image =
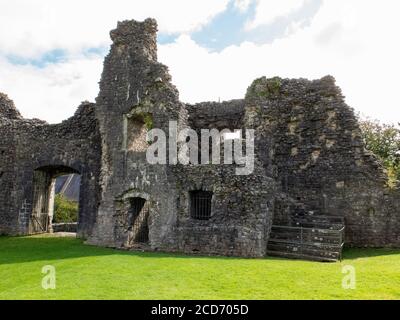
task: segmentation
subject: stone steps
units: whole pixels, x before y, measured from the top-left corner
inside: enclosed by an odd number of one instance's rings
[[[308,255],[296,253],[287,252],[271,251],[267,251],[268,256],[285,258],[290,259],[295,259],[312,261],[325,262],[335,262],[339,259],[335,259],[318,257],[314,255]]]
[[[324,229],[304,228],[302,234],[296,229],[275,229],[271,232],[270,236],[270,240],[280,241],[284,241],[297,242],[302,241],[306,243],[318,243],[333,244],[337,244],[340,239],[337,234],[332,234],[332,230]]]
[[[340,260],[343,246],[344,232],[344,224],[339,221],[337,217],[321,216],[308,216],[294,219],[292,226],[272,226],[270,236],[267,247],[267,254],[271,256],[277,256],[291,258],[320,261],[336,261]]]
[[[267,254],[269,256],[291,257],[295,257],[299,259],[313,260],[322,261],[336,261],[341,260],[341,249],[337,248],[317,248],[319,247],[312,248],[312,246],[308,246],[292,244],[274,243],[270,242],[268,245]]]
[[[321,244],[305,243],[301,244],[288,242],[274,241],[273,240],[268,242],[268,252],[285,252],[293,254],[299,254],[313,256],[320,258],[327,258],[339,260],[340,256],[340,247],[336,246]]]

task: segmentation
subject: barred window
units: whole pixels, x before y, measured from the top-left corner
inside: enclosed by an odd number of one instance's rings
[[[211,217],[211,202],[213,193],[212,192],[202,191],[191,191],[190,194],[190,210],[191,216],[193,219],[200,220],[209,220]]]

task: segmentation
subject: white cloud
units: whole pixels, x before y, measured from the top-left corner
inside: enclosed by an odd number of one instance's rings
[[[246,11],[253,0],[234,0],[234,4],[236,8],[240,10],[241,12],[245,12]]]
[[[109,31],[115,27],[117,21],[127,19],[143,20],[148,17],[155,17],[158,21],[160,31],[169,33],[178,32],[187,32],[198,29],[205,24],[214,16],[225,9],[230,0],[171,0],[167,1],[161,0],[115,0],[111,1],[99,0],[34,0],[1,0],[0,5],[0,53],[7,54],[15,54],[27,57],[36,56],[46,51],[58,48],[74,51],[84,48],[105,45],[109,44]]]
[[[78,56],[82,49],[109,45],[111,41],[109,37],[109,31],[115,28],[119,20],[130,19],[143,20],[149,16],[157,19],[160,31],[165,33],[188,32],[199,29],[214,16],[225,9],[230,0],[168,0],[115,0],[111,1],[99,0],[1,0],[0,5],[0,92],[5,92],[12,98],[24,116],[29,118],[36,117],[52,122],[58,122],[73,115],[80,102],[87,99],[93,101],[97,95],[103,59],[95,56],[90,57]],[[47,65],[44,69],[31,65],[22,66],[9,63],[5,57],[11,55],[27,58],[38,58],[44,53],[56,49],[63,49],[69,53],[65,62]]]
[[[102,58],[94,57],[76,57],[68,62],[50,65],[42,69],[37,68],[29,65],[25,66],[19,66],[13,65],[5,60],[0,58],[0,68],[1,72],[0,83],[0,91],[7,93],[14,102],[24,117],[31,118],[38,118],[43,119],[52,123],[56,123],[73,115],[82,100],[89,100],[93,102],[98,93],[98,84],[102,67]]]
[[[177,42],[160,48],[160,59],[170,67],[173,78],[181,93],[182,101],[197,102],[204,100],[230,99],[243,97],[248,86],[252,80],[261,75],[295,78],[303,77],[314,79],[330,74],[336,77],[338,83],[342,88],[348,104],[366,115],[386,121],[400,121],[400,104],[397,96],[400,70],[400,46],[397,33],[400,28],[400,22],[396,17],[400,4],[397,0],[326,0],[308,28],[299,28],[293,33],[272,43],[258,46],[251,43],[244,43],[239,46],[232,46],[219,53],[209,53],[186,36],[180,37]]]
[[[173,79],[181,94],[182,101],[195,102],[210,100],[242,98],[251,82],[257,77],[265,75],[269,77],[277,76],[293,78],[303,77],[314,79],[330,74],[335,76],[345,95],[348,104],[364,114],[387,122],[400,120],[400,104],[397,96],[400,70],[400,45],[398,39],[400,2],[396,0],[325,0],[321,8],[308,27],[292,24],[286,36],[270,44],[258,45],[248,42],[226,48],[220,52],[210,52],[196,44],[188,35],[181,35],[175,43],[159,46],[159,60],[169,66]],[[93,100],[97,93],[103,60],[98,57],[73,56],[66,62],[48,66],[42,70],[31,66],[15,66],[0,57],[0,90],[9,94],[25,117],[39,117],[54,123],[72,115],[80,101],[87,99]],[[16,40],[17,46],[29,52],[31,46],[37,48],[54,47],[55,43],[72,49],[99,43],[108,37],[109,29],[114,28],[118,19],[115,14],[109,20],[105,13],[96,18],[91,17],[97,13],[87,8],[84,0],[77,22],[87,19],[87,25],[93,19],[93,25],[82,29],[81,24],[74,25],[73,10],[66,17],[50,15],[62,25],[58,31],[49,30],[45,24],[41,27],[43,33],[48,35],[42,39],[39,35],[27,36],[26,44]],[[175,18],[185,14],[168,1],[169,9],[164,15],[157,9],[161,18],[160,25],[163,30],[179,30],[183,33],[200,25],[218,9],[196,14],[197,21],[193,16],[182,22],[169,22],[169,11],[177,11]],[[16,26],[28,31],[31,22],[24,22],[14,13],[19,22],[6,28],[0,27],[0,48],[4,49],[4,44],[11,43],[7,37],[22,39],[23,32]],[[141,19],[128,11],[121,17]],[[26,14],[28,20],[38,20]]]
[[[273,23],[277,18],[287,16],[291,13],[300,8],[309,0],[278,0],[280,1],[272,0],[258,0],[256,10],[256,14],[254,20],[250,21],[246,27],[249,29],[253,29],[259,26],[263,25],[267,25]]]

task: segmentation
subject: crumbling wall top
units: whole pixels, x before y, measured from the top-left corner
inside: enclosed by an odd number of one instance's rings
[[[341,89],[336,84],[336,79],[332,76],[328,75],[320,79],[310,80],[302,78],[296,79],[283,79],[279,77],[270,78],[262,77],[255,80],[252,83],[249,87],[246,94],[246,104],[253,104],[253,105],[266,100],[275,101],[283,99],[287,99],[298,100],[304,102],[318,101],[322,98],[334,97],[340,101],[344,101]]]
[[[186,104],[186,108],[188,109],[189,121],[190,126],[196,130],[205,129],[211,129],[215,128],[220,130],[227,129],[233,130],[242,128],[242,122],[245,110],[245,101],[242,99],[236,99],[236,100],[217,102],[204,102],[191,105],[192,104]]]
[[[118,23],[117,28],[110,32],[110,36],[115,46],[129,47],[135,51],[135,53],[143,55],[151,60],[156,61],[157,59],[157,23],[155,19],[149,18],[144,21],[140,22],[133,20],[126,20]]]
[[[22,117],[20,113],[15,106],[13,101],[12,100],[8,98],[8,96],[2,93],[0,93],[0,117],[9,118],[7,119],[17,120],[22,119]]]

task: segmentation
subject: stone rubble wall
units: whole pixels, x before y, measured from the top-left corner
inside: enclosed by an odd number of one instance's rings
[[[181,169],[178,198],[178,215],[176,224],[178,239],[178,250],[189,253],[196,252],[203,252],[221,255],[260,257],[265,255],[267,242],[272,222],[274,207],[275,181],[266,176],[262,167],[261,163],[257,163],[253,174],[246,176],[236,176],[233,165],[207,165],[183,167]],[[190,217],[190,205],[189,194],[191,190],[213,191],[212,208],[212,218],[206,221],[195,220]]]
[[[21,118],[13,103],[7,96],[0,94],[0,176],[0,234],[18,234],[18,217],[15,200],[16,187],[15,183],[16,175],[16,161],[15,134],[16,128],[13,120]]]
[[[246,120],[252,122],[257,129],[258,143],[258,154],[267,156],[263,159],[268,162],[272,159],[276,179],[280,184],[282,192],[299,204],[293,208],[291,214],[315,214],[345,217],[347,243],[356,246],[370,246],[399,245],[399,232],[393,231],[399,224],[398,204],[400,200],[397,190],[389,190],[386,185],[387,177],[382,165],[375,156],[365,150],[359,125],[352,109],[345,104],[341,91],[335,84],[333,77],[328,76],[319,80],[311,81],[303,79],[294,80],[275,78],[270,79],[262,78],[258,79],[249,87],[246,99]],[[266,137],[273,137],[273,150],[265,150],[269,140]],[[275,216],[277,221],[282,220],[283,211],[276,211]]]
[[[79,228],[78,232],[81,237],[86,237],[90,234],[96,215],[99,196],[99,170],[101,150],[100,139],[97,126],[97,122],[94,116],[94,105],[89,103],[83,103],[78,109],[75,115],[69,119],[59,124],[51,125],[39,120],[28,120],[21,117],[3,118],[0,123],[0,130],[7,139],[2,139],[2,144],[7,143],[3,148],[5,156],[1,158],[1,167],[6,167],[7,171],[4,175],[4,181],[0,181],[2,188],[0,207],[5,212],[0,215],[1,228],[7,228],[4,233],[11,234],[28,234],[30,217],[32,211],[34,171],[41,168],[54,178],[57,174],[76,172],[82,174],[81,193],[79,207]],[[3,225],[10,225],[8,228]]]
[[[245,107],[244,100],[232,100],[219,103],[215,102],[205,102],[192,105],[188,104],[186,105],[189,115],[188,122],[189,126],[197,131],[204,129],[215,129],[222,130],[226,129],[233,130],[243,128],[243,119],[245,111]]]
[[[250,178],[237,178],[226,168],[210,166],[191,167],[170,165],[149,165],[142,150],[124,150],[123,117],[127,115],[133,118],[145,114],[151,115],[153,127],[161,129],[168,134],[168,121],[177,121],[178,129],[189,128],[241,128],[241,121],[244,111],[243,100],[228,102],[225,108],[212,103],[214,122],[207,123],[206,115],[211,113],[208,105],[188,107],[180,102],[177,90],[171,83],[171,78],[166,67],[156,62],[156,26],[154,20],[148,19],[142,24],[127,21],[119,24],[118,31],[112,31],[113,44],[110,53],[106,58],[96,110],[103,139],[102,190],[102,199],[94,233],[88,242],[94,244],[121,247],[125,246],[129,229],[126,202],[129,197],[140,197],[149,201],[150,213],[150,246],[154,250],[194,252],[252,256],[264,256],[266,248],[267,230],[272,219],[273,192],[268,192],[274,182],[266,179],[262,170]],[[190,219],[188,204],[189,192],[198,188],[203,188],[214,192],[214,207],[212,220],[207,223]],[[126,40],[136,35],[149,41]],[[234,201],[239,199],[243,199],[243,204],[234,206]],[[224,119],[227,114],[232,114],[228,122]],[[251,186],[259,185],[259,190],[254,190]],[[250,191],[238,192],[242,188]],[[228,200],[232,195],[237,198]],[[138,44],[148,47],[143,49]],[[197,112],[203,115],[194,116]]]
[[[110,53],[105,59],[104,68],[100,84],[100,93],[96,100],[96,116],[99,121],[102,138],[102,165],[100,182],[102,190],[100,206],[93,236],[89,239],[89,243],[110,246],[122,246],[127,233],[120,235],[121,229],[115,225],[128,217],[121,217],[118,208],[122,200],[129,195],[134,195],[147,199],[150,203],[150,238],[151,246],[155,249],[167,243],[175,244],[170,233],[176,212],[176,205],[173,201],[174,197],[174,184],[169,168],[163,165],[148,165],[145,152],[124,149],[124,117],[133,116],[150,115],[152,119],[152,127],[161,129],[168,133],[169,120],[176,121],[182,126],[181,117],[185,118],[185,111],[178,98],[178,93],[176,89],[170,82],[171,78],[166,67],[156,61],[157,53],[156,36],[157,26],[155,20],[148,19],[142,23],[131,21],[125,21],[118,24],[118,28],[111,32],[113,43]]]

